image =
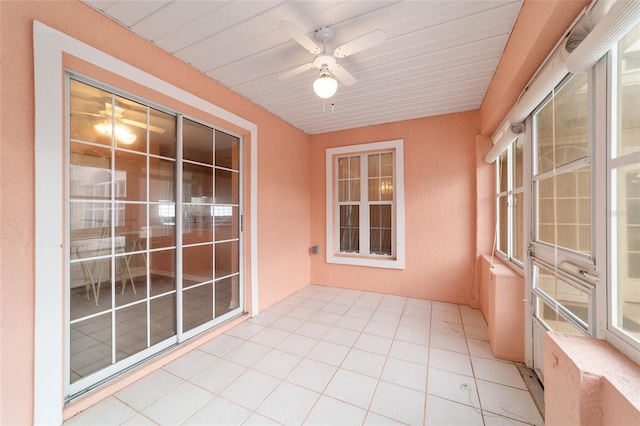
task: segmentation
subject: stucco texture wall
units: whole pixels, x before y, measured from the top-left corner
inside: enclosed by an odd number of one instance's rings
[[[33,422],[34,278],[35,263],[34,254],[35,219],[34,178],[34,84],[32,26],[35,19],[257,124],[259,130],[258,151],[258,222],[260,307],[264,308],[309,283],[309,222],[310,164],[308,136],[245,99],[220,85],[78,1],[0,1],[0,44],[2,57],[0,79],[0,186],[0,292],[0,356],[1,424],[29,424]],[[64,297],[62,273],[54,282],[60,284],[60,298]]]
[[[477,112],[462,113],[400,122],[311,136],[311,243],[321,247],[321,254],[313,256],[311,262],[311,283],[459,303],[468,303],[471,295],[475,252],[475,138],[477,131]],[[404,139],[405,236],[406,268],[401,270],[329,264],[325,261],[326,198],[325,187],[325,152],[328,147]]]

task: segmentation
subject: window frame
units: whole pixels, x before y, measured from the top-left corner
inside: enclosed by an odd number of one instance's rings
[[[524,166],[525,160],[523,151],[521,164],[519,172],[522,173],[521,181],[521,185],[516,188],[515,176],[518,171],[516,167],[516,155],[514,151],[517,143],[521,141],[524,149],[525,140],[525,136],[521,135],[510,143],[506,150],[496,160],[496,187],[495,191],[496,201],[496,230],[495,251],[501,255],[507,261],[509,265],[515,267],[519,272],[523,271],[526,252],[522,246],[523,259],[517,259],[515,256],[516,251],[515,246],[516,241],[515,228],[517,224],[516,219],[515,205],[516,196],[521,195],[524,204],[525,182]],[[506,197],[507,205],[506,225],[505,228],[507,232],[507,250],[503,251],[500,246],[502,225],[501,206],[500,204],[503,197]],[[502,190],[502,184],[501,180],[503,163],[502,156],[506,152],[506,173],[507,179],[506,186],[506,190]],[[523,243],[524,243],[525,229],[524,225],[526,213],[523,210],[523,217],[520,224]]]
[[[403,139],[394,140],[336,147],[326,149],[326,262],[333,264],[399,269],[404,269],[405,265],[404,234],[404,168]],[[337,197],[337,157],[356,156],[365,156],[377,152],[393,152],[393,166],[394,198],[392,204],[392,256],[340,252],[339,227],[339,203]],[[360,222],[360,239],[369,238],[368,219],[364,223]],[[372,204],[368,199],[362,199],[357,203],[362,207],[367,207]],[[361,170],[361,177],[368,179],[365,172]],[[361,211],[361,216],[370,214]]]
[[[619,219],[614,213],[617,209],[617,185],[616,172],[624,167],[640,163],[640,151],[623,154],[617,152],[618,144],[618,97],[619,92],[618,83],[618,42],[607,52],[605,65],[607,78],[606,90],[607,94],[606,117],[607,140],[606,152],[603,156],[606,161],[605,171],[606,175],[606,197],[607,209],[605,229],[608,249],[607,254],[606,295],[606,307],[602,307],[599,316],[600,322],[606,325],[602,331],[606,340],[619,350],[640,364],[640,341],[627,333],[615,322],[620,308],[617,304],[620,291],[617,284],[617,276],[625,271],[618,269],[618,253],[616,229]]]

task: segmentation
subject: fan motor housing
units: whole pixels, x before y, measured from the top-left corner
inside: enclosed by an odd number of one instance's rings
[[[319,54],[314,60],[313,64],[315,68],[321,69],[323,65],[326,65],[330,70],[336,63],[336,62],[335,58],[331,55],[323,54]]]

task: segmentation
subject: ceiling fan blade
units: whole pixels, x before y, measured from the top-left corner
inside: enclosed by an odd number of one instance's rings
[[[163,134],[165,133],[165,129],[155,126],[129,119],[123,118],[122,118],[118,120],[126,124],[141,128],[146,129],[148,128],[149,130],[157,133]]]
[[[336,63],[330,70],[336,78],[340,80],[345,86],[350,86],[356,83],[356,78],[344,68],[340,65]]]
[[[311,69],[315,67],[314,66],[313,63],[306,63],[290,70],[278,76],[279,81],[280,80],[285,80],[291,78]]]
[[[321,50],[315,42],[296,25],[289,21],[280,21],[279,28],[285,32],[293,39],[297,42],[308,51],[313,54],[317,54],[321,53]]]
[[[379,44],[385,41],[386,37],[384,31],[378,29],[355,39],[335,49],[334,53],[333,55],[338,58],[344,58],[348,56]]]

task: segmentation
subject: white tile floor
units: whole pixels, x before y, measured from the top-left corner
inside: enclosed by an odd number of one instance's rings
[[[152,424],[175,425],[264,425],[275,424],[298,425],[385,425],[389,424],[430,425],[544,425],[542,420],[514,364],[493,359],[487,340],[487,327],[480,311],[461,305],[319,286],[309,286],[177,360],[67,421],[65,425],[141,425]]]

